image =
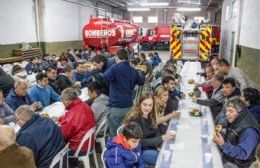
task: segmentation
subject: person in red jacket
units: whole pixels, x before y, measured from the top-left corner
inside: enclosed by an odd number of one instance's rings
[[[60,126],[62,132],[66,141],[69,142],[69,146],[73,154],[74,153],[75,153],[83,137],[91,128],[95,127],[96,124],[93,112],[91,108],[86,104],[80,100],[77,96],[76,90],[72,88],[67,88],[62,92],[61,97],[61,99],[65,107],[66,112],[67,111],[65,115],[59,118]],[[84,144],[81,151],[80,150],[80,154],[84,155],[87,151],[88,139]],[[93,143],[92,142],[91,149],[93,145]],[[94,139],[91,141],[94,142]],[[94,138],[94,136],[91,137]]]

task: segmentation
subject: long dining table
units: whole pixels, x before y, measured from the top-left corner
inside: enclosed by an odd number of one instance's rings
[[[44,107],[42,111],[38,112],[40,114],[47,114],[50,118],[55,117],[59,117],[63,115],[65,115],[66,112],[65,107],[62,102],[56,102],[52,104],[51,104],[48,106]],[[89,96],[88,95],[88,88],[86,87],[81,89],[81,95],[80,93],[79,98],[83,101],[84,101],[88,100]],[[9,125],[10,125],[14,128],[15,132],[18,132],[20,128],[18,124],[16,124],[13,122],[9,123]]]
[[[167,132],[170,132],[176,134],[175,140],[169,141],[163,143],[157,161],[156,168],[223,168],[221,157],[218,149],[215,143],[211,142],[214,134],[215,128],[213,120],[210,109],[205,106],[201,106],[197,104],[192,102],[192,97],[188,96],[188,93],[192,92],[196,84],[189,84],[188,81],[192,79],[196,82],[202,82],[206,80],[196,73],[202,72],[201,62],[196,62],[188,61],[184,63],[180,73],[182,79],[180,84],[181,86],[181,91],[186,95],[184,99],[180,100],[178,110],[181,114],[180,120],[170,120]],[[198,117],[192,116],[188,113],[193,109],[198,109],[202,112],[202,116]],[[200,98],[207,98],[206,94],[203,92],[201,92]]]

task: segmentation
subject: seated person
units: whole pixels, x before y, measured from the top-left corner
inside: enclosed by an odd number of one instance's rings
[[[72,76],[73,68],[71,66],[67,65],[64,69],[64,73],[60,73],[58,77],[57,76],[57,80],[56,82],[60,91],[62,92],[65,89],[69,87],[70,87],[74,86],[78,88],[79,86],[80,88],[80,83],[74,83],[73,79],[72,81]]]
[[[225,134],[224,136],[217,132],[214,136],[213,140],[219,147],[222,154],[223,160],[225,164],[224,167],[228,165],[234,165],[238,167],[249,167],[255,160],[255,156],[254,152],[259,142],[259,136],[260,130],[257,122],[254,118],[247,110],[245,103],[238,97],[233,97],[227,101],[226,106],[226,112],[225,114],[227,118],[228,123]]]
[[[178,99],[176,95],[175,96],[176,86],[176,82],[173,76],[171,75],[167,75],[162,78],[162,82],[161,82],[164,89],[165,89],[169,92],[169,96],[165,109],[165,115],[166,115],[173,112],[173,111],[178,109]]]
[[[14,118],[14,114],[13,110],[9,107],[9,105],[4,102],[4,99],[2,90],[0,90],[0,125],[3,124],[9,124],[7,123],[15,121]]]
[[[13,110],[14,112],[19,106],[24,105],[31,105],[31,106],[34,110],[38,110],[42,108],[42,106],[40,102],[33,102],[27,92],[28,88],[27,81],[23,80],[18,80],[15,82],[14,89],[11,90],[5,100],[5,101]]]
[[[107,149],[104,155],[105,159],[105,163],[107,168],[121,167],[128,168],[138,167],[139,168],[145,168],[147,167],[143,160],[140,156],[141,154],[141,150],[139,142],[143,135],[142,128],[141,130],[140,126],[135,123],[132,122],[127,124],[123,127],[122,134],[120,134],[113,138],[108,141],[106,147]]]
[[[91,128],[95,127],[96,124],[94,116],[92,109],[78,98],[77,95],[76,90],[72,88],[67,88],[62,92],[61,97],[61,99],[67,111],[66,114],[58,119],[60,123],[60,128],[64,137],[67,142],[69,142],[69,146],[72,152],[71,154],[75,153],[78,148],[81,141],[83,137]],[[88,139],[84,144],[80,152],[80,155],[84,155],[86,153],[88,145]],[[93,147],[94,141],[92,140],[91,148]]]
[[[165,114],[165,109],[169,98],[169,94],[168,90],[163,87],[164,86],[159,86],[156,90],[154,95],[155,105],[156,118],[156,122],[158,126],[160,133],[163,134],[167,131],[168,125],[168,121],[171,121],[169,120],[174,119],[179,118],[179,117],[178,113],[172,111],[171,113]]]
[[[246,103],[249,113],[255,117],[255,118],[258,122],[259,125],[260,123],[260,93],[257,89],[251,88],[246,88],[242,90],[242,97],[241,95],[242,100]]]
[[[214,88],[213,93],[210,99],[199,99],[195,97],[192,98],[192,101],[201,105],[208,106],[210,107],[214,120],[216,117],[221,111],[223,107],[223,102],[224,104],[225,97],[222,91],[222,83],[224,79],[225,78],[221,75],[216,75],[216,77],[215,75],[211,81],[211,84],[213,87]]]
[[[23,79],[26,80],[27,76],[27,74],[25,70],[19,65],[14,65],[12,69],[12,72],[11,72],[14,79],[15,80]]]
[[[236,86],[242,90],[249,87],[252,87],[252,83],[243,71],[237,67],[232,67],[226,59],[223,58],[218,61],[219,72],[227,78],[231,78],[235,79],[236,83]]]
[[[225,128],[227,124],[228,124],[225,112],[226,108],[225,109],[226,103],[227,101],[233,97],[240,96],[241,93],[239,89],[237,88],[236,87],[236,83],[234,79],[232,78],[227,78],[223,80],[222,87],[222,91],[225,97],[225,99],[223,103],[223,107],[220,113],[216,116],[215,121],[216,123],[224,126]]]
[[[86,87],[90,80],[91,80],[91,76],[92,76],[90,72],[86,70],[85,70],[83,62],[78,62],[76,65],[76,72],[73,73],[72,79],[77,82],[80,82],[81,86],[82,87]]]
[[[28,75],[31,75],[33,73],[37,73],[42,71],[43,69],[40,63],[40,60],[36,57],[32,57],[29,62],[26,66],[25,69]]]
[[[97,128],[100,123],[101,123],[103,118],[108,114],[109,107],[109,100],[108,96],[105,95],[101,93],[100,87],[98,83],[96,82],[91,82],[88,86],[88,94],[91,100],[92,99],[93,101],[91,107],[92,111],[93,110],[96,123],[97,127],[96,125]]]
[[[144,93],[140,96],[139,100],[135,106],[134,106],[130,112],[128,112],[124,120],[124,124],[131,123],[129,122],[134,122],[138,124],[141,128],[143,132],[143,138],[141,139],[142,157],[146,164],[151,165],[155,165],[157,160],[158,154],[159,153],[157,149],[162,143],[163,141],[167,141],[175,139],[175,136],[168,134],[161,135],[158,129],[156,121],[156,116],[154,99],[151,93]]]
[[[41,72],[36,75],[36,77],[37,85],[32,87],[30,92],[29,95],[33,103],[34,102],[41,102],[42,106],[45,107],[51,104],[51,102],[55,102],[60,101],[60,95],[59,95],[53,90],[51,86],[48,85],[48,78],[46,74]]]
[[[57,65],[57,74],[64,73],[65,67],[68,66],[68,59],[66,53],[63,52],[59,57]]]
[[[16,141],[19,145],[27,147],[33,151],[36,164],[37,168],[48,168],[56,154],[65,146],[64,139],[61,132],[59,128],[51,119],[47,118],[43,118],[38,115],[34,111],[30,106],[26,105],[22,105],[16,110],[15,114],[18,125],[21,127],[16,136]]]
[[[34,159],[32,151],[26,147],[22,147],[15,143],[15,133],[12,127],[5,125],[1,126],[0,124],[0,158],[1,168],[36,168]]]
[[[0,66],[0,88],[3,92],[5,98],[7,96],[9,92],[14,86],[15,81],[14,80],[10,75],[6,74],[2,68]]]
[[[53,89],[57,94],[61,94],[61,91],[57,82],[57,71],[55,67],[49,67],[46,69],[46,73],[48,78],[49,83],[48,83]]]
[[[50,67],[52,66],[56,66],[57,63],[56,62],[52,57],[52,55],[48,53],[44,54],[41,60],[41,63],[44,70],[45,70]]]

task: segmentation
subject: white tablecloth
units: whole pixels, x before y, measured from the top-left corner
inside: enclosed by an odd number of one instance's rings
[[[44,113],[48,114],[50,118],[51,117],[60,117],[65,114],[65,108],[62,102],[56,102],[46,107],[42,110],[41,114]],[[89,97],[88,96],[88,88],[82,88],[81,91],[81,95],[79,97],[82,101],[86,101]],[[8,124],[13,127],[16,133],[17,132],[18,132],[20,128],[19,125],[12,122]]]
[[[164,143],[160,152],[156,167],[159,168],[221,168],[223,167],[220,155],[216,145],[212,142],[212,138],[214,133],[214,126],[212,117],[209,108],[193,103],[190,97],[186,95],[186,99],[179,102],[179,107],[178,109],[181,113],[181,117],[176,126],[176,121],[172,120],[169,125],[168,131],[176,129],[176,138],[175,142]],[[204,79],[195,73],[201,72],[201,66],[200,62],[186,62],[183,67],[180,75],[182,76],[181,90],[186,94],[192,91],[195,85],[193,84],[188,84],[188,79],[193,79],[197,82],[202,82]],[[188,112],[193,108],[199,108],[203,113],[203,117],[191,117]],[[203,148],[204,150],[206,146],[211,151],[203,154]],[[203,128],[207,128],[207,135],[202,135]],[[207,145],[203,145],[202,138],[207,143]],[[205,92],[200,96],[206,98]]]

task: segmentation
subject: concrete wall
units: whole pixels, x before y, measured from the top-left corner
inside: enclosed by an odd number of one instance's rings
[[[221,45],[220,56],[225,58],[231,62],[233,65],[234,63],[235,50],[232,51],[234,51],[232,54],[231,52],[232,44],[231,46],[232,40],[232,31],[234,34],[234,42],[233,49],[235,49],[236,44],[238,44],[239,28],[239,23],[240,17],[239,13],[240,9],[239,10],[240,4],[240,0],[236,0],[238,3],[237,8],[238,12],[237,16],[233,17],[232,14],[232,3],[235,1],[233,0],[225,0],[222,5],[222,9],[221,28]],[[230,8],[229,9],[229,10],[226,9]]]
[[[260,74],[259,76],[260,68],[260,41],[259,36],[260,20],[259,22],[260,14],[260,1],[258,0],[244,0],[243,5],[242,20],[241,24],[240,37],[239,43],[241,48],[241,55],[236,58],[237,62],[237,66],[244,70],[247,74],[253,81],[258,89],[260,89]]]
[[[4,0],[6,1],[1,1],[0,10],[0,58],[5,57],[11,56],[12,46],[10,45],[14,45],[15,48],[19,48],[21,43],[24,42],[35,42],[36,40],[35,21],[35,17],[33,9],[33,4],[32,0],[21,0],[23,1],[15,0]]]
[[[259,22],[260,14],[260,0],[237,0],[239,5],[238,13],[237,17],[226,20],[226,7],[228,6],[230,7],[229,12],[230,17],[231,15],[232,7],[232,3],[235,0],[224,0],[222,8],[222,20],[221,25],[222,23],[221,44],[221,56],[232,62],[233,65],[241,68],[253,82],[258,89],[260,89],[260,78],[259,74],[260,68],[260,39],[258,38],[259,34],[260,20]],[[240,47],[232,54],[230,53],[231,45],[231,36],[232,32],[235,32],[235,38],[234,49],[236,48],[235,46],[237,45]]]

